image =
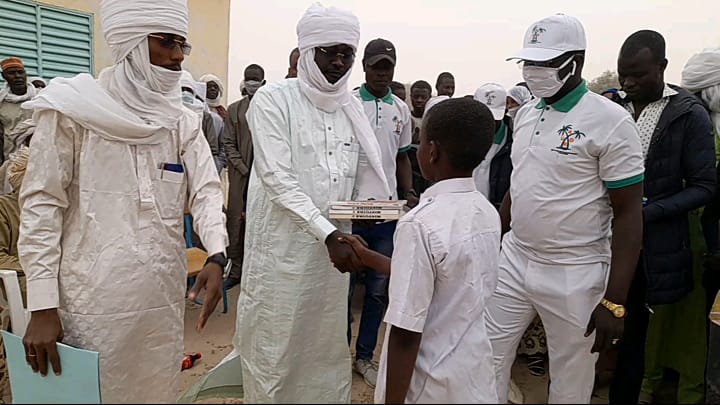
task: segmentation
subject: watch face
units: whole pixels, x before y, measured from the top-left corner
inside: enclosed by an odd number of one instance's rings
[[[619,318],[623,318],[625,315],[625,309],[622,307],[617,307],[619,308],[615,308],[613,312],[614,312],[615,317]]]

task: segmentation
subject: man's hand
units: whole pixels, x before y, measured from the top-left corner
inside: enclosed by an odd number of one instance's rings
[[[207,321],[214,311],[218,303],[222,296],[223,282],[223,269],[219,264],[210,262],[206,264],[197,277],[194,285],[187,295],[190,300],[194,301],[204,287],[206,291],[204,299],[203,307],[196,326],[197,332],[201,332]]]
[[[362,262],[353,249],[351,245],[340,242],[339,237],[347,238],[351,236],[336,230],[326,238],[325,243],[332,263],[341,273],[361,271],[363,268]]]
[[[62,341],[64,334],[61,322],[56,308],[38,311],[32,312],[30,321],[23,339],[27,363],[30,365],[34,372],[39,372],[43,377],[47,375],[48,369],[48,360],[51,364],[54,372],[57,376],[61,374],[61,366],[56,343]]]
[[[623,335],[624,325],[624,319],[617,318],[606,308],[599,304],[593,312],[584,337],[589,337],[595,329],[596,332],[595,341],[590,353],[601,352],[617,344]]]
[[[367,243],[361,236],[352,234],[354,235],[345,235],[338,238],[341,243],[345,243],[350,245],[358,256],[364,266],[369,267],[366,259],[367,257],[367,253],[371,251],[368,248],[369,245]]]

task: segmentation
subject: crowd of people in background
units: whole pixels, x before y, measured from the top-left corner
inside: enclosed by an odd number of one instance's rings
[[[686,61],[680,85],[665,83],[666,43],[661,33],[645,29],[629,35],[618,51],[619,87],[593,94],[583,78],[587,44],[581,21],[560,13],[538,20],[527,28],[522,49],[508,58],[522,63],[523,81],[508,89],[487,77],[473,94],[455,98],[455,77],[449,72],[406,86],[394,77],[399,53],[390,39],[376,38],[359,49],[360,24],[352,12],[314,4],[297,23],[298,47],[290,51],[287,78],[268,84],[263,67],[253,63],[243,69],[242,98],[224,105],[226,85],[211,71],[197,79],[181,65],[191,48],[187,41],[188,10],[184,0],[102,0],[101,26],[116,63],[95,77],[86,74],[49,81],[29,76],[20,57],[0,61],[5,86],[0,92],[0,189],[0,268],[17,270],[31,317],[24,340],[27,361],[37,373],[61,372],[55,341],[99,351],[103,400],[109,402],[172,402],[182,354],[184,300],[207,290],[197,329],[202,330],[225,288],[240,287],[234,344],[241,357],[245,403],[349,402],[353,370],[375,391],[375,402],[522,403],[522,393],[510,376],[517,354],[526,356],[531,375],[551,374],[548,403],[589,403],[598,383],[598,357],[616,353],[609,403],[652,403],[667,368],[678,372],[677,402],[693,404],[720,400],[717,327],[707,319],[720,288],[720,194],[716,187],[720,132],[720,48],[707,48]],[[405,200],[408,213],[394,221],[338,221],[328,218],[330,201]],[[183,215],[193,217],[193,244],[204,249],[209,257],[192,290],[186,288]],[[350,310],[359,283],[364,284],[360,320]],[[365,82],[350,91],[350,72],[359,61]],[[376,350],[383,321],[387,327],[378,361]],[[360,323],[354,349],[350,350],[353,322]]]

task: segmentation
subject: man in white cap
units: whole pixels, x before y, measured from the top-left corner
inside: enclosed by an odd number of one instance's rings
[[[61,372],[55,341],[100,352],[101,396],[106,403],[173,403],[177,394],[183,346],[185,297],[187,273],[182,217],[186,203],[193,215],[195,228],[210,256],[188,298],[194,298],[202,287],[206,287],[205,304],[196,329],[201,330],[221,296],[227,237],[225,229],[222,188],[198,116],[183,107],[179,83],[184,56],[191,50],[187,42],[188,14],[186,0],[103,0],[101,4],[101,24],[116,64],[102,71],[97,81],[85,73],[70,79],[57,78],[37,97],[23,106],[34,109],[35,130],[28,166],[20,196],[22,216],[18,246],[21,264],[27,274],[28,308],[32,314],[24,340],[27,361],[35,371],[47,375],[49,360],[55,373]]]
[[[486,105],[492,113],[495,121],[495,136],[488,152],[483,160],[473,173],[473,178],[477,188],[498,210],[509,188],[512,169],[512,164],[510,160],[510,153],[512,146],[512,119],[506,115],[506,106],[507,92],[501,85],[494,83],[486,83],[476,90],[474,99]]]
[[[247,213],[247,237],[239,303],[236,341],[243,363],[244,402],[251,403],[346,403],[350,400],[351,377],[350,354],[346,338],[349,277],[344,272],[361,270],[360,260],[349,245],[341,243],[338,238],[350,230],[350,223],[328,220],[329,201],[363,198],[389,199],[391,194],[382,165],[380,147],[361,105],[347,87],[360,36],[358,20],[351,12],[315,3],[307,10],[297,26],[300,54],[297,79],[289,79],[259,88],[247,112],[249,128],[253,135],[254,162],[249,185]]]
[[[637,129],[631,117],[622,108],[587,90],[582,74],[586,44],[584,29],[576,18],[559,13],[532,24],[525,35],[524,48],[512,58],[523,61],[523,75],[532,93],[540,99],[535,105],[529,105],[519,111],[515,121],[515,135],[511,156],[513,167],[510,189],[500,210],[504,230],[510,229],[503,238],[497,289],[488,304],[486,315],[495,359],[499,403],[506,402],[511,368],[521,336],[538,313],[546,330],[549,352],[551,381],[548,403],[589,403],[593,387],[596,353],[617,343],[622,336],[625,301],[638,258],[642,239],[642,205],[643,157]]]

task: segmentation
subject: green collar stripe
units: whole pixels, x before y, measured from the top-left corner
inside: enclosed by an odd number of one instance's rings
[[[566,113],[576,106],[583,97],[588,91],[585,79],[582,83],[575,88],[562,98],[551,105],[552,108],[560,112]],[[547,105],[545,99],[541,99],[539,103],[534,107],[538,109],[544,109]]]
[[[377,98],[367,90],[364,84],[360,88],[359,93],[363,101],[381,101],[391,105],[393,104],[393,99],[391,90],[389,88],[386,95],[382,98]]]
[[[622,180],[605,182],[608,189],[618,189],[626,187],[640,183],[644,181],[644,173]]]
[[[494,144],[502,144],[506,131],[506,126],[504,122],[505,121],[501,121],[501,125],[497,131],[494,138]]]

